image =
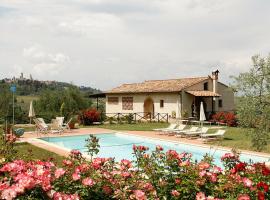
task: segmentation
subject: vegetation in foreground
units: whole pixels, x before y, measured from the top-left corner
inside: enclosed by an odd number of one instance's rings
[[[72,150],[69,157],[63,161],[63,167],[56,167],[53,162],[31,161],[27,162],[20,160],[15,160],[7,163],[5,159],[1,159],[0,168],[0,176],[1,180],[0,195],[1,199],[31,199],[35,200],[40,199],[70,200],[89,199],[128,199],[132,200],[161,199],[185,199],[208,200],[219,200],[226,199],[249,200],[254,199],[265,200],[270,198],[270,193],[269,189],[270,183],[270,163],[245,163],[240,161],[237,152],[229,153],[225,154],[221,159],[223,163],[224,169],[214,165],[212,158],[206,155],[203,160],[198,163],[194,163],[191,159],[192,155],[185,152],[181,153],[171,150],[164,152],[162,146],[156,146],[156,150],[149,152],[147,147],[143,146],[133,146],[134,161],[124,160],[117,162],[110,158],[93,158],[92,156],[99,152],[98,139],[92,136],[88,140],[87,148],[89,153],[93,159],[89,161],[85,160],[80,152],[76,150]]]

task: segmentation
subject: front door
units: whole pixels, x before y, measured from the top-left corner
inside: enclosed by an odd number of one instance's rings
[[[150,98],[147,98],[144,102],[144,116],[147,118],[154,117],[154,103],[152,99],[153,98],[148,97]]]

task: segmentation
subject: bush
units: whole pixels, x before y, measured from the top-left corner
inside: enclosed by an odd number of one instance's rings
[[[227,153],[221,158],[225,168],[223,169],[214,165],[210,156],[206,156],[200,163],[193,162],[191,154],[185,152],[181,153],[171,150],[164,152],[162,146],[156,146],[156,150],[152,152],[148,152],[148,147],[133,145],[134,162],[124,159],[119,162],[115,162],[112,158],[102,158],[96,157],[88,161],[84,159],[80,151],[76,150],[72,150],[69,157],[63,161],[63,167],[59,168],[49,161],[34,161],[26,162],[22,160],[15,160],[11,162],[6,162],[0,159],[0,177],[1,181],[0,194],[0,199],[68,199],[72,200],[85,199],[130,199],[135,200],[158,199],[183,199],[210,200],[233,199],[241,200],[246,199],[270,199],[269,183],[270,171],[270,163],[246,163],[239,161],[239,154]],[[92,136],[89,140],[89,149],[93,153],[98,152],[95,147],[98,147],[97,140]],[[90,145],[91,141],[94,145]]]
[[[213,114],[211,118],[213,118],[210,121],[222,123],[226,123],[229,126],[233,126],[231,127],[237,126],[237,120],[235,114],[231,112],[218,112],[214,114]]]
[[[90,109],[84,110],[80,113],[79,118],[80,121],[85,125],[90,125],[94,123],[92,122],[99,122],[100,120],[100,112],[95,109],[91,108]]]

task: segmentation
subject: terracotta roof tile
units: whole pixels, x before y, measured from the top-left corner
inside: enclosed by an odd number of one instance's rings
[[[186,92],[191,94],[195,96],[210,97],[217,97],[222,96],[220,94],[210,91],[186,91]]]
[[[124,84],[120,86],[106,92],[104,93],[134,93],[155,92],[178,92],[186,88],[203,81],[209,79],[209,77],[199,77],[195,78],[185,78],[179,79],[159,80],[152,80],[141,82],[143,83]]]

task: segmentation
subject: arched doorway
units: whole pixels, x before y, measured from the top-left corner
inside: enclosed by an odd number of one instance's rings
[[[153,98],[147,97],[149,98],[145,99],[144,104],[144,116],[147,118],[153,117],[154,115],[154,103],[152,99]]]

